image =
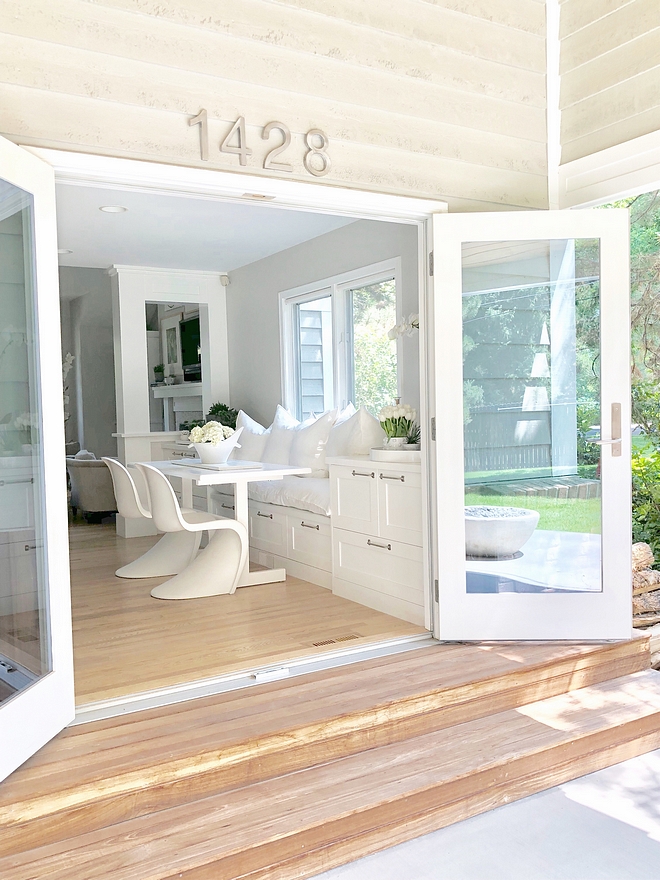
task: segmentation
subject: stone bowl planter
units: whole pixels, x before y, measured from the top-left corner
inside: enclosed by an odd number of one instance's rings
[[[505,559],[514,557],[531,536],[536,528],[540,514],[536,511],[519,508],[484,505],[465,507],[466,555],[471,558],[486,559]]]

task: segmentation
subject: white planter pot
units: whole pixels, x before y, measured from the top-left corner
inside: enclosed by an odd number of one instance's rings
[[[383,442],[383,448],[393,450],[401,450],[407,443],[407,437],[388,437]]]
[[[468,557],[489,559],[506,558],[514,556],[529,539],[536,528],[540,514],[536,511],[510,507],[484,506],[465,507],[466,553]]]
[[[194,443],[193,445],[199,457],[204,464],[222,464],[226,463],[230,454],[236,447],[240,448],[238,441],[243,430],[242,427],[238,429],[228,438],[215,445],[208,443]]]

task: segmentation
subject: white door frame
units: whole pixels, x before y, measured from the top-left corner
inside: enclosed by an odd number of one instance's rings
[[[56,183],[138,191],[168,195],[192,196],[241,204],[254,200],[261,205],[273,204],[277,207],[415,225],[418,230],[418,276],[420,319],[422,330],[420,334],[420,423],[422,431],[422,474],[425,547],[425,573],[428,586],[425,626],[431,631],[433,624],[432,560],[433,544],[431,529],[432,511],[434,507],[433,464],[431,429],[429,353],[433,350],[428,341],[429,327],[426,319],[432,298],[432,284],[428,273],[432,215],[447,212],[447,203],[443,201],[359,190],[313,182],[303,182],[253,175],[64,151],[25,145],[26,149],[54,167]]]
[[[630,425],[630,334],[620,332],[629,326],[629,260],[627,211],[586,209],[578,211],[524,212],[450,215],[436,220],[434,232],[435,260],[444,267],[435,279],[435,325],[438,356],[435,407],[438,418],[436,453],[437,483],[440,497],[435,535],[441,567],[439,580],[440,614],[434,630],[439,638],[453,640],[620,639],[632,636],[632,612],[630,600],[631,555],[630,534],[631,499],[630,466],[630,431],[623,430],[621,457],[613,458],[610,447],[604,446],[602,455],[603,501],[602,553],[603,589],[601,593],[467,594],[465,580],[464,472],[460,464],[463,460],[462,277],[462,242],[515,241],[581,238],[601,238],[601,343],[605,357],[601,358],[602,401],[602,437],[609,438],[611,403],[620,402],[622,425]]]
[[[12,143],[0,137],[0,177],[33,195],[34,217],[34,281],[36,289],[37,380],[42,416],[41,450],[43,473],[43,509],[34,513],[41,518],[45,540],[44,555],[46,586],[46,613],[50,628],[51,671],[0,706],[0,728],[2,732],[2,748],[0,752],[0,780],[4,778],[67,725],[75,715],[68,542],[68,529],[62,380],[54,174],[51,167]]]

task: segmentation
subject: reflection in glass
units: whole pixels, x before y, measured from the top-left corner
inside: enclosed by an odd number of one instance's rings
[[[554,240],[550,241],[465,243],[463,247],[463,332],[467,592],[564,592],[601,591],[601,514],[600,447],[592,442],[600,437],[600,342],[599,241]]]
[[[397,374],[397,354],[396,341],[389,338],[388,331],[397,323],[396,306],[396,281],[392,278],[360,287],[351,289],[349,301],[350,314],[348,324],[352,339],[352,355],[349,366],[352,370],[351,399],[357,408],[364,406],[375,415],[386,405],[391,405],[398,395]]]
[[[50,670],[48,623],[46,618],[42,471],[41,454],[41,419],[38,399],[32,241],[32,196],[0,180],[0,702],[7,700]]]
[[[296,305],[297,358],[298,382],[296,383],[298,391],[297,412],[298,417],[303,420],[332,408],[334,397],[333,362],[332,307],[332,300],[330,294],[315,300],[303,302]]]

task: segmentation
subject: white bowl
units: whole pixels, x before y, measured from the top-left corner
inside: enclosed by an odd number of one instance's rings
[[[521,508],[480,505],[465,508],[466,555],[475,558],[508,558],[514,556],[529,539],[536,528],[539,520],[539,512]]]
[[[236,447],[240,448],[238,441],[243,430],[243,427],[239,428],[228,438],[215,445],[207,442],[203,443],[196,443],[192,444],[202,462],[206,464],[222,464],[226,463],[230,454]]]

